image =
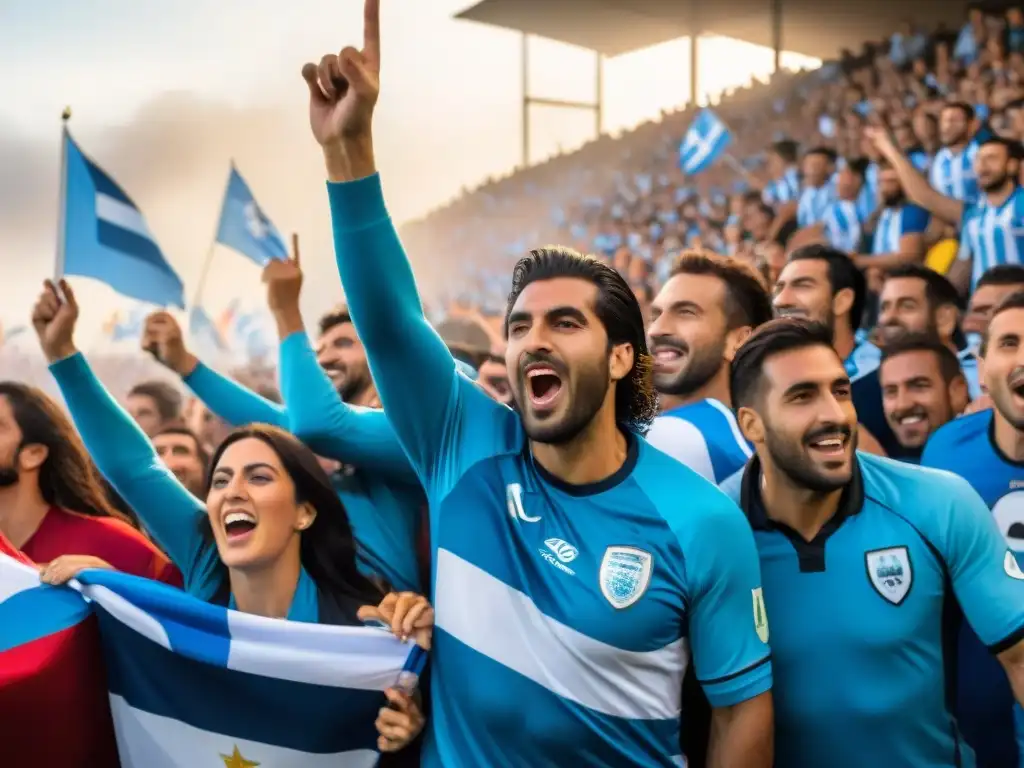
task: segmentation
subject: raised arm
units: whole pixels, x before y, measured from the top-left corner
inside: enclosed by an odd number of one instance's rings
[[[410,266],[384,204],[380,180],[376,173],[371,127],[373,109],[379,93],[380,45],[378,0],[366,0],[363,51],[347,48],[339,54],[324,56],[319,65],[305,64],[302,72],[309,88],[311,130],[323,150],[329,183],[328,188],[337,261],[350,312],[365,349],[384,410],[429,495],[445,491],[467,465],[492,452],[504,410],[458,372],[448,348],[425,319]],[[472,428],[473,442],[463,439]]]
[[[147,317],[143,332],[142,347],[164,365],[179,375],[192,392],[217,416],[233,426],[243,426],[254,423],[264,423],[282,427],[287,427],[287,417],[283,407],[264,398],[231,379],[204,365],[185,345],[181,328],[177,321],[168,312],[158,311]]]
[[[893,166],[909,199],[935,216],[951,224],[959,225],[963,216],[964,206],[962,202],[946,196],[934,189],[929,182],[902,153],[883,128],[867,128],[868,135],[884,158]]]
[[[147,529],[188,579],[201,565],[201,558],[217,555],[215,550],[205,544],[199,530],[198,522],[205,514],[204,504],[189,493],[163,465],[146,436],[97,379],[83,356],[74,345],[73,336],[78,310],[72,289],[61,281],[62,300],[49,282],[33,310],[33,322],[43,351],[82,439],[101,472],[136,513]]]
[[[287,407],[288,429],[319,454],[358,468],[383,473],[395,481],[418,485],[419,481],[394,432],[382,410],[351,406],[343,401],[318,361],[306,333],[299,306],[303,276],[297,255],[292,260],[272,261],[264,268],[263,281],[267,286],[268,304],[275,319],[280,341],[280,377],[282,392]]]

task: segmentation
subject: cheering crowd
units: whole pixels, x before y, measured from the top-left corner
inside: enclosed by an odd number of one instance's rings
[[[1021,191],[1024,19],[1016,9],[1000,19],[977,12],[953,40],[904,32],[879,49],[814,75],[781,79],[736,101],[752,118],[736,131],[744,147],[800,117],[822,117],[812,129],[773,139],[764,178],[754,162],[731,199],[712,187],[732,169],[682,181],[662,150],[643,158],[631,139],[621,158],[610,139],[479,192],[409,231],[410,243],[437,249],[439,262],[475,257],[460,315],[484,342],[447,341],[429,324],[376,171],[371,124],[382,81],[378,0],[366,0],[364,44],[305,65],[311,134],[323,153],[337,264],[347,300],[309,329],[298,308],[304,274],[298,256],[268,263],[262,277],[280,343],[278,391],[250,389],[197,359],[174,316],[161,310],[146,318],[141,349],[194,395],[189,405],[167,380],[137,384],[121,406],[74,343],[79,309],[72,284],[46,282],[32,313],[32,325],[66,409],[28,383],[0,381],[0,535],[40,567],[42,582],[59,586],[92,569],[111,569],[164,582],[204,602],[259,616],[340,627],[377,623],[431,651],[420,690],[389,689],[376,723],[383,766],[713,766],[717,767],[1024,766],[1024,512],[1024,202]],[[569,240],[596,254],[503,239],[506,227]],[[558,198],[563,207],[548,225],[522,223]],[[495,325],[493,299],[498,285],[507,298]],[[509,275],[496,273],[511,251],[520,255]],[[636,136],[672,131],[670,120]]]

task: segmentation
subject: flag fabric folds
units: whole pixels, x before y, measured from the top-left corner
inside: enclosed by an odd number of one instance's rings
[[[288,249],[278,230],[259,206],[248,185],[233,165],[222,206],[216,241],[242,254],[260,266],[265,266],[270,260],[282,260],[288,258]]]
[[[686,175],[695,175],[705,170],[724,154],[732,140],[732,133],[722,120],[710,109],[703,109],[691,124],[680,146],[679,153],[680,168]]]
[[[62,252],[59,256],[58,271],[62,274],[90,277],[105,283],[123,295],[162,306],[184,307],[182,281],[167,261],[152,235],[141,212],[132,200],[106,172],[84,155],[69,133],[65,132],[65,153]]]
[[[0,730],[4,734],[0,746],[0,763],[7,768],[33,768],[37,766],[59,766],[66,768],[119,765],[108,699],[97,624],[87,604],[74,591],[40,585],[37,570],[0,535]]]
[[[419,668],[423,651],[400,642],[384,629],[326,626],[257,617],[208,604],[163,584],[111,571],[84,571],[72,588],[41,587],[34,569],[0,556],[0,722],[14,706],[5,646],[20,648],[28,642],[97,621],[101,648],[81,645],[93,655],[63,669],[67,680],[40,678],[38,684],[52,688],[35,710],[41,719],[17,733],[36,733],[25,742],[39,742],[39,727],[65,712],[59,689],[88,678],[91,670],[101,670],[99,705],[60,718],[62,739],[99,710],[107,714],[106,735],[113,731],[122,768],[170,768],[213,765],[243,768],[252,766],[369,768],[377,763],[375,718],[386,701],[382,691],[396,684],[403,670]],[[86,766],[86,762],[49,759],[9,763],[5,737],[3,765]],[[50,602],[27,604],[31,598]]]

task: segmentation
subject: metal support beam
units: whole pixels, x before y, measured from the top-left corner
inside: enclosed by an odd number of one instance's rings
[[[529,81],[529,53],[528,34],[521,33],[521,58],[522,68],[521,75],[522,97],[522,167],[529,167],[531,160],[531,143],[530,108],[534,105],[571,109],[592,111],[595,116],[595,139],[603,133],[603,55],[595,51],[596,63],[595,77],[596,83],[595,100],[591,102],[554,99],[531,96]]]
[[[781,67],[781,55],[783,47],[783,0],[771,0],[771,13],[772,43],[774,55],[774,72],[780,71]]]

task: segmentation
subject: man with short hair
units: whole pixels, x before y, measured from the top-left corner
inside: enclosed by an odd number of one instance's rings
[[[1024,264],[1024,194],[1018,184],[1020,162],[1024,154],[1020,143],[990,136],[979,144],[975,161],[977,180],[982,192],[976,201],[943,194],[932,187],[900,152],[883,129],[869,129],[869,135],[885,158],[893,165],[910,200],[926,209],[934,216],[960,228],[960,252],[949,272],[949,280],[964,293],[975,286],[984,272],[998,264]],[[932,167],[933,174],[940,165],[938,157]]]
[[[978,198],[979,190],[975,167],[976,158],[979,148],[978,142],[973,139],[977,127],[974,108],[965,102],[958,101],[945,104],[940,113],[938,125],[939,139],[942,146],[936,154],[930,166],[928,181],[939,194],[961,201],[972,202]]]
[[[966,479],[988,505],[998,527],[1019,562],[1024,562],[1024,291],[1007,296],[994,310],[979,351],[982,380],[995,406],[954,420],[936,432],[927,443],[920,463],[924,466],[948,470]],[[966,738],[988,765],[1017,765],[1018,755],[1024,755],[1021,723],[1015,739],[1012,713],[1021,714],[999,668],[978,638],[966,631],[961,634],[957,714]]]
[[[606,264],[562,248],[539,249],[516,263],[506,314],[506,360],[518,413],[495,402],[458,371],[450,352],[424,318],[414,277],[385,205],[373,154],[372,116],[379,93],[379,3],[366,0],[364,50],[347,49],[304,66],[312,133],[323,151],[339,273],[389,421],[425,488],[430,503],[436,628],[432,656],[432,721],[423,750],[426,768],[503,764],[531,766],[678,766],[680,690],[690,653],[715,711],[712,753],[718,764],[765,768],[773,763],[767,621],[760,609],[756,554],[740,513],[715,487],[641,439],[656,411],[641,310],[626,280]]]
[[[860,422],[889,456],[899,452],[900,447],[885,418],[877,369],[881,351],[868,341],[858,341],[856,331],[860,326],[867,298],[867,289],[864,277],[846,254],[824,245],[808,245],[792,252],[774,287],[773,307],[777,316],[806,319],[822,323],[832,329],[835,348],[842,359],[853,383],[853,396]]]
[[[968,388],[958,358],[949,347],[930,334],[908,332],[893,339],[883,348],[879,374],[886,417],[903,450],[899,460],[918,464],[923,449],[930,435],[961,413],[969,402]]]
[[[647,330],[649,347],[654,358],[653,384],[659,396],[660,413],[647,436],[650,443],[713,482],[720,483],[739,470],[751,455],[750,447],[740,434],[729,403],[728,370],[732,356],[753,329],[772,318],[771,300],[762,280],[749,265],[707,252],[691,251],[682,254],[652,306],[652,318]]]
[[[181,393],[171,385],[162,381],[145,381],[132,387],[126,398],[126,408],[143,431],[150,437],[168,426],[182,423],[182,411],[183,399]]]
[[[887,270],[883,276],[883,283],[879,298],[879,310],[877,342],[883,348],[894,339],[908,332],[928,334],[946,346],[957,356],[967,382],[969,395],[973,399],[982,395],[974,351],[965,343],[959,328],[959,297],[954,286],[943,276],[923,265],[907,263]]]
[[[834,179],[836,160],[836,152],[826,147],[814,147],[807,151],[802,159],[802,189],[797,206],[796,214],[799,227],[805,228],[822,222],[828,209],[836,198],[836,189]]]
[[[209,456],[196,433],[184,426],[172,426],[163,429],[151,438],[155,451],[165,465],[192,494],[199,498],[204,498]]]
[[[1016,264],[1001,264],[988,269],[979,279],[970,297],[967,310],[962,324],[970,349],[976,350],[987,327],[992,312],[1003,300],[1011,294],[1024,289],[1024,265]]]
[[[0,382],[0,533],[34,562],[43,565],[63,556],[92,556],[120,571],[181,587],[181,574],[154,545],[116,513],[102,490],[100,476],[72,424],[58,405],[38,389],[14,382]]]
[[[1024,693],[1024,577],[979,495],[963,479],[856,452],[856,419],[850,378],[834,348],[829,327],[783,318],[760,327],[736,354],[731,370],[731,390],[742,432],[755,446],[756,456],[745,470],[740,490],[741,504],[754,530],[764,576],[764,597],[772,622],[772,652],[778,678],[776,713],[776,763],[787,768],[860,768],[885,765],[947,767],[975,765],[973,752],[960,736],[949,708],[949,625],[943,618],[955,604],[1001,663],[1020,700]]]
[[[926,256],[925,235],[931,216],[922,208],[907,201],[905,193],[897,173],[890,163],[884,160],[879,162],[879,197],[882,208],[877,218],[868,253],[857,256],[854,262],[862,269],[876,269],[885,270],[904,263],[922,263]]]

